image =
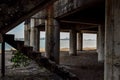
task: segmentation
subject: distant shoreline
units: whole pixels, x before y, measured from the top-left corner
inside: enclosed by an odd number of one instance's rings
[[[96,50],[96,48],[94,47],[87,47],[83,48],[83,50]],[[69,48],[60,48],[60,51],[69,51]],[[45,52],[45,48],[40,48],[40,50],[39,48],[40,52]],[[6,50],[4,51],[8,52],[16,49],[12,48],[10,50]],[[1,54],[1,49],[0,52]]]
[[[96,48],[94,47],[87,47],[83,48],[83,50],[96,50]],[[69,48],[60,48],[60,51],[69,51]],[[45,48],[40,48],[40,52],[45,52]]]
[[[14,39],[17,40],[24,41],[24,38],[18,38]],[[83,39],[86,41],[96,41],[93,39]],[[62,38],[59,40],[71,40],[68,38]],[[40,38],[40,40],[45,40],[44,36],[43,38]]]

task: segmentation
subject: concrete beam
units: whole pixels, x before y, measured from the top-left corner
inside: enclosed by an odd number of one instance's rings
[[[56,11],[56,16],[55,17],[57,17],[57,18],[63,18],[70,15],[72,15],[74,13],[79,11],[81,11],[87,8],[90,8],[90,7],[95,7],[96,5],[100,5],[100,3],[102,3],[104,0],[97,0],[97,1],[96,0],[88,0],[84,2],[84,0],[78,0],[77,2],[76,0],[73,1],[68,1],[68,3],[67,3],[69,5],[69,4],[72,4],[73,5],[67,6],[67,5],[63,5],[65,1],[64,2],[63,1],[58,4],[55,5],[57,11]],[[60,0],[58,0],[59,2]],[[75,6],[77,6],[76,8]],[[66,9],[64,9],[65,7]],[[60,5],[58,6],[58,5]],[[65,6],[63,7],[63,6]],[[86,7],[86,6],[88,6]],[[63,5],[63,6],[62,5]],[[60,6],[60,7],[59,7]],[[66,8],[67,7],[67,8]]]
[[[69,32],[69,31],[74,25],[75,27],[77,32],[79,32],[80,31],[90,33],[97,33],[98,29],[97,30],[97,25],[89,25],[81,24],[77,24],[78,25],[76,26],[75,26],[76,24],[67,23],[61,23],[60,30],[62,32]],[[40,29],[40,31],[45,31],[45,24],[41,24],[41,25],[34,26]]]
[[[68,23],[78,24],[89,25],[95,25],[93,26],[99,25],[97,23],[93,22],[80,21],[79,20],[77,21],[73,20],[69,21],[71,20],[60,20],[61,22]]]
[[[82,33],[86,33],[93,34],[97,34],[98,31],[86,30],[81,30]]]

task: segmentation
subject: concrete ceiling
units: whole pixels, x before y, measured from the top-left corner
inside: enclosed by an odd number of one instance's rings
[[[87,3],[86,1],[86,5],[83,5],[83,4],[78,8],[71,11],[69,11],[69,12],[57,17],[58,18],[63,22],[72,23],[88,24],[90,25],[103,24],[104,24],[105,20],[105,0],[86,0],[90,2]]]
[[[44,7],[51,3],[51,2],[55,0],[0,0],[0,33],[4,34],[5,33],[9,31],[10,30],[15,27],[26,19],[30,17],[39,11]]]

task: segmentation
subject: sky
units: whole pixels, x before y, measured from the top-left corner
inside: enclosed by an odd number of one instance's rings
[[[24,38],[24,22],[22,23],[7,33],[8,34],[15,34],[15,38]]]
[[[24,38],[24,22],[22,23],[7,33],[10,34],[15,34],[15,38]],[[96,40],[96,34],[88,34],[84,33],[83,35],[83,39],[92,39]],[[69,33],[63,32],[61,34],[60,32],[60,37],[61,39],[65,38],[69,38]],[[45,32],[42,32],[41,30],[40,37],[45,37]]]

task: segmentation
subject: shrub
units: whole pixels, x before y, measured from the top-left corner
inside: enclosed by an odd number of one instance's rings
[[[16,67],[14,68],[19,67],[24,67],[29,65],[30,63],[30,59],[22,53],[18,51],[17,50],[14,54],[13,52],[13,55],[11,59],[11,62],[13,62],[13,67]]]

